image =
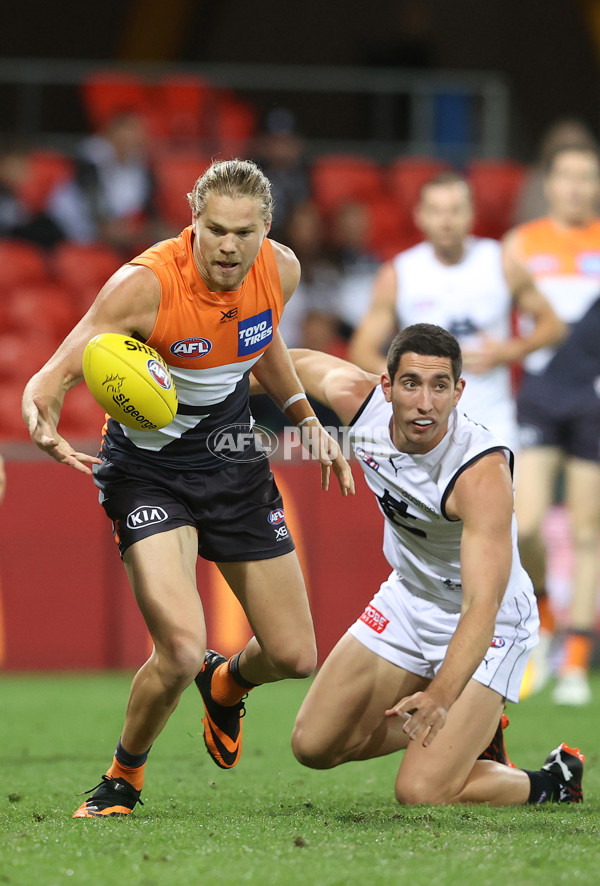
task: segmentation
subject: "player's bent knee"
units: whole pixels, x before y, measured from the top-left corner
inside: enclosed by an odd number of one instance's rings
[[[449,803],[455,795],[455,792],[451,790],[449,785],[434,784],[424,779],[414,778],[406,778],[399,777],[396,782],[395,791],[395,795],[398,802],[402,805],[441,805]]]
[[[280,677],[301,679],[309,677],[314,673],[317,663],[317,651],[315,644],[307,644],[297,649],[293,648],[270,655]]]
[[[190,684],[201,670],[204,660],[205,649],[204,644],[193,638],[180,638],[174,640],[167,645],[157,650],[160,672],[164,682],[173,688],[186,686]]]
[[[298,762],[308,768],[317,769],[328,769],[334,767],[337,762],[335,757],[325,749],[317,744],[313,737],[312,741],[310,735],[301,725],[296,725],[293,730],[291,742],[293,752]]]

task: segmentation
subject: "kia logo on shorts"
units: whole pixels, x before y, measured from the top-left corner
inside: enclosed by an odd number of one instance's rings
[[[273,525],[278,525],[284,522],[285,518],[284,511],[280,508],[272,510],[268,516],[268,521]]]
[[[151,376],[157,384],[165,390],[170,390],[172,386],[171,379],[169,373],[164,366],[154,359],[150,359],[147,363],[147,368]]]
[[[170,347],[170,352],[175,356],[186,359],[197,359],[205,356],[212,350],[212,341],[197,336],[192,338],[188,338],[174,342]]]
[[[161,506],[140,506],[128,514],[126,524],[129,529],[138,529],[149,525],[156,524],[166,521],[169,518],[167,513]]]
[[[210,452],[218,458],[230,461],[241,461],[250,462],[269,457],[277,448],[279,444],[277,436],[267,429],[258,425],[240,423],[228,425],[215,430],[208,436],[207,445]]]

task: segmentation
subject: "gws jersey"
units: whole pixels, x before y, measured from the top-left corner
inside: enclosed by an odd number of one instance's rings
[[[161,285],[161,300],[154,328],[146,344],[156,349],[166,362],[173,376],[179,400],[178,412],[173,421],[164,428],[154,431],[132,430],[109,419],[103,443],[104,457],[115,460],[126,458],[189,470],[221,467],[225,463],[213,454],[207,444],[212,432],[233,425],[250,426],[252,421],[249,404],[249,372],[272,341],[283,310],[283,293],[272,244],[265,238],[257,258],[238,290],[230,292],[211,292],[203,282],[194,262],[192,251],[193,228],[189,226],[177,237],[157,244],[132,260],[131,264],[148,266],[157,276]]]
[[[527,268],[559,317],[567,324],[574,324],[584,316],[600,293],[600,220],[596,220],[587,225],[575,227],[560,226],[550,218],[545,217],[523,225],[516,229],[516,247],[520,259]],[[558,350],[551,348],[543,348],[526,356],[523,363],[526,371],[533,374],[540,374]]]
[[[501,247],[497,241],[486,238],[467,237],[462,260],[454,265],[446,265],[439,261],[431,244],[423,242],[397,255],[393,260],[397,283],[396,305],[397,321],[401,329],[416,323],[433,323],[450,331],[464,348],[479,348],[484,338],[504,341],[511,336],[511,317],[512,297],[504,276]],[[501,436],[511,445],[516,445],[517,429],[510,374],[508,367],[496,367],[483,374],[463,373],[466,384],[459,408]]]
[[[387,402],[379,385],[369,396],[351,424],[349,438],[364,473],[367,484],[374,494],[384,517],[384,555],[407,589],[415,595],[427,599],[452,612],[460,612],[462,596],[460,553],[463,523],[448,519],[445,505],[459,475],[477,460],[491,452],[503,452],[512,470],[513,456],[502,440],[455,409],[451,412],[447,433],[437,446],[428,453],[415,455],[399,452],[393,444],[390,436],[391,404]],[[506,599],[524,590],[533,597],[531,581],[521,565],[518,552],[516,522],[513,514],[512,529],[512,564],[509,582],[505,594]]]

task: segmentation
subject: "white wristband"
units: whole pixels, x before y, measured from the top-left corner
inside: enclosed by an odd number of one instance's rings
[[[285,402],[281,408],[284,413],[290,405],[302,399],[307,399],[307,395],[304,393],[298,393],[293,395]]]
[[[315,416],[307,416],[295,425],[299,428],[301,428],[306,422],[314,420],[315,421],[319,421],[319,419]]]

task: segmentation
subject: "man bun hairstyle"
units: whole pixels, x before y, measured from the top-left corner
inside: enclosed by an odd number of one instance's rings
[[[404,353],[415,353],[422,356],[446,357],[451,360],[453,380],[456,385],[461,375],[462,369],[462,355],[459,343],[451,333],[439,326],[426,323],[419,323],[407,327],[398,334],[391,343],[387,356],[387,370],[393,384],[401,358]]]

